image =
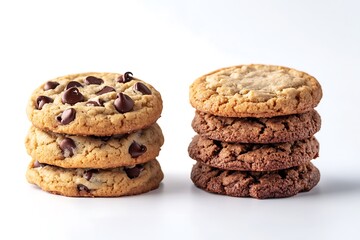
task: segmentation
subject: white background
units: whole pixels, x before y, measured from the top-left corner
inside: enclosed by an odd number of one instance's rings
[[[359,239],[360,195],[359,121],[360,17],[360,5],[358,1],[209,1],[183,0],[179,1],[30,1],[0,1],[0,16],[1,142],[1,166],[0,239],[212,239]],[[286,199],[260,200],[228,197],[206,193],[194,187],[189,177],[193,161],[187,156],[187,147],[194,133],[190,125],[194,112],[188,101],[188,87],[194,79],[208,72],[225,66],[249,63],[261,63],[283,65],[305,71],[316,77],[322,85],[324,96],[318,108],[323,120],[321,131],[316,135],[321,145],[320,158],[313,161],[323,174],[319,185],[310,192]],[[42,83],[54,77],[83,71],[133,72],[135,76],[149,82],[161,92],[165,105],[160,121],[166,140],[159,159],[166,177],[158,190],[140,196],[104,199],[90,199],[68,198],[45,193],[27,183],[24,176],[30,157],[25,153],[24,138],[30,124],[25,113],[26,103],[32,91]]]

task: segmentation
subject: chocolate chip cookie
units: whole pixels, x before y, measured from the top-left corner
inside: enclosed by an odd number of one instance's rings
[[[233,117],[269,117],[302,113],[310,111],[317,105],[322,97],[322,90],[320,85],[316,79],[308,74],[294,69],[278,66],[254,64],[252,65],[242,65],[224,68],[215,71],[207,74],[197,79],[190,87],[190,102],[194,108],[200,111],[220,116]]]
[[[262,199],[269,198],[280,198],[293,196],[300,192],[310,191],[320,181],[320,172],[313,164],[309,163],[291,168],[277,171],[265,172],[234,171],[222,170],[208,166],[199,162],[197,162],[193,167],[191,175],[191,179],[197,187],[209,192],[237,197],[250,197]]]
[[[34,127],[31,127],[26,138],[25,145],[30,156],[41,163],[45,163],[66,168],[112,168],[122,166],[132,165],[146,162],[157,157],[164,142],[164,139],[160,127],[156,123],[147,128],[133,133],[127,134],[115,135],[106,137],[90,136],[82,136],[59,134],[50,132],[46,132]]]
[[[270,171],[288,168],[299,165],[306,164],[314,158],[318,157],[319,151],[319,142],[313,137],[307,139],[291,142],[271,144],[251,144],[231,143],[221,142],[196,135],[193,139],[188,148],[189,156],[195,160],[200,161],[210,166],[222,169],[230,170],[253,171]]]
[[[45,131],[76,135],[86,135],[107,136],[131,132],[148,127],[154,123],[160,116],[162,109],[162,101],[160,93],[151,85],[132,76],[132,73],[128,72],[124,74],[89,72],[64,76],[46,82],[33,92],[27,107],[27,114],[33,125]]]
[[[298,114],[268,118],[245,118],[223,117],[210,114],[198,111],[196,111],[192,124],[193,129],[199,134],[205,137],[216,140],[227,142],[256,143],[273,143],[294,141],[309,138],[319,131],[321,126],[321,119],[319,114],[314,110],[302,114]]]
[[[40,163],[34,159],[30,164],[26,173],[26,176],[29,183],[37,185],[43,190],[55,194],[73,197],[110,197],[130,195],[140,194],[158,188],[160,183],[163,178],[163,174],[160,166],[156,159],[143,164],[138,164],[133,166],[105,169],[88,169],[80,168],[68,169]]]

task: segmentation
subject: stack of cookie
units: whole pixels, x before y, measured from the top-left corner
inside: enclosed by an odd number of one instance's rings
[[[156,123],[162,111],[162,101],[160,93],[149,84],[133,77],[131,71],[124,74],[91,72],[60,77],[45,83],[33,92],[27,108],[27,113],[32,125],[26,138],[26,147],[29,154],[33,159],[29,165],[26,175],[28,182],[36,185],[45,191],[66,196],[97,197],[109,197],[140,194],[157,188],[164,177],[160,166],[156,159],[164,140],[161,129]]]
[[[264,65],[242,65],[222,69],[212,72],[197,79],[190,87],[190,101],[193,107],[197,110],[191,126],[199,135],[195,136],[189,146],[188,150],[190,157],[197,161],[192,170],[191,178],[196,186],[210,192],[239,197],[272,198],[289,197],[303,191],[309,191],[317,184],[320,178],[319,170],[310,161],[318,156],[319,144],[313,135],[320,130],[321,120],[319,114],[314,110],[322,96],[321,86],[315,78],[303,72],[284,67]]]

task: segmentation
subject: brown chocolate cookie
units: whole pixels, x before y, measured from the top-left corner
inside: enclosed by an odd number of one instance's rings
[[[251,197],[260,199],[289,197],[297,194],[297,193],[311,190],[320,181],[320,171],[311,163],[306,164],[288,169],[270,172],[265,172],[233,171],[222,170],[208,166],[199,162],[197,162],[193,167],[191,175],[191,179],[197,187],[209,192],[237,197]]]
[[[245,118],[223,117],[197,111],[192,122],[193,129],[199,134],[208,138],[221,141],[228,142],[255,143],[273,143],[294,141],[311,137],[320,130],[321,124],[321,119],[319,114],[314,110],[301,114],[274,117],[270,118]]]
[[[319,142],[313,137],[304,140],[300,140],[292,142],[271,144],[251,144],[231,143],[221,142],[214,140],[208,139],[199,135],[196,135],[190,144],[188,150],[190,157],[196,160],[217,168],[229,170],[256,171],[271,171],[280,169],[284,169],[307,163],[314,158],[318,157],[319,149]]]

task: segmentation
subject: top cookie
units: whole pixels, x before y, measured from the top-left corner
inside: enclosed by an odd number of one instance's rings
[[[269,117],[293,114],[304,113],[316,107],[322,97],[322,90],[320,85],[316,79],[306,73],[297,70],[279,66],[252,64],[254,65],[242,65],[225,68],[220,69],[205,75],[197,79],[190,87],[190,101],[193,107],[200,111],[213,114],[218,116],[235,117]]]
[[[149,84],[136,78],[132,77],[132,73],[128,72],[124,74],[112,73],[104,73],[90,72],[63,76],[49,81],[43,84],[33,92],[27,107],[27,114],[33,125],[43,130],[59,133],[82,135],[88,135],[107,136],[132,132],[152,125],[160,116],[162,109],[162,101],[160,93],[153,87]]]

